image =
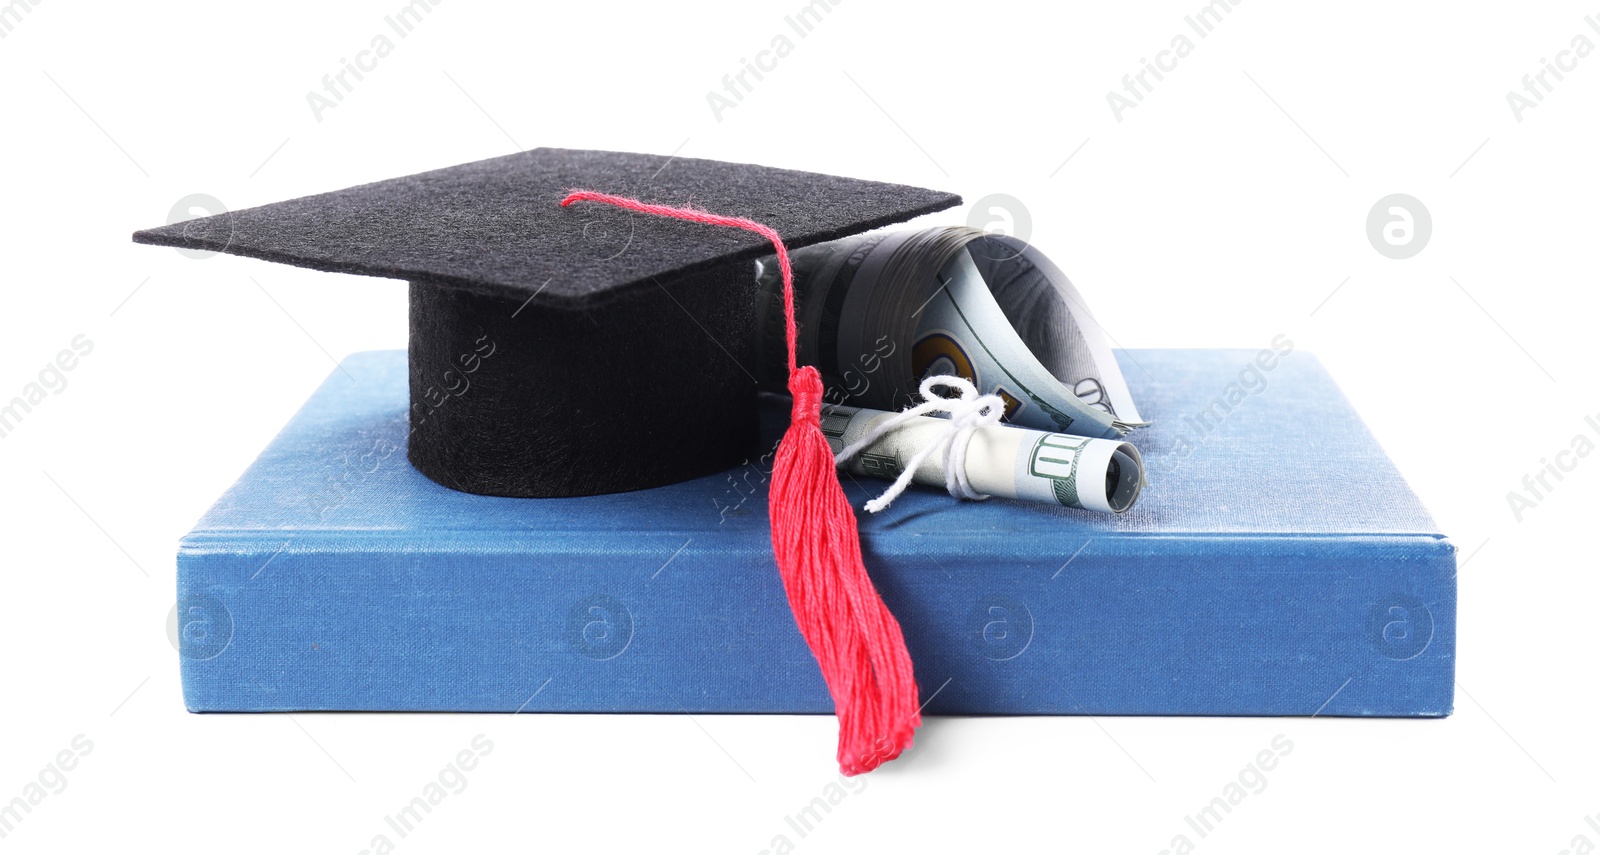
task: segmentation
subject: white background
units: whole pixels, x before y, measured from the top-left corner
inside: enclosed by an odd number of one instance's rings
[[[1202,1],[1030,5],[842,2],[733,109],[716,118],[705,97],[780,32],[802,1],[612,5],[443,2],[320,122],[305,97],[380,32],[402,1],[148,4],[49,0],[22,14],[0,44],[5,130],[0,142],[1,399],[17,394],[79,333],[95,348],[0,446],[5,557],[0,612],[0,802],[17,795],[79,733],[95,748],[0,846],[40,852],[132,848],[357,852],[479,732],[494,742],[463,793],[450,797],[396,850],[763,850],[782,832],[802,851],[1012,847],[1155,853],[1186,831],[1198,851],[1401,849],[1560,852],[1597,812],[1595,534],[1600,454],[1586,459],[1519,523],[1505,497],[1600,414],[1595,352],[1596,116],[1600,55],[1583,58],[1519,123],[1505,97],[1588,26],[1592,2],[1506,6],[1242,3],[1119,123],[1105,96],[1180,31]],[[202,261],[128,241],[133,229],[163,224],[177,199],[205,192],[235,209],[541,146],[632,150],[784,166],[1021,200],[1036,242],[1068,272],[1123,347],[1260,347],[1282,332],[1324,361],[1461,553],[1457,713],[1445,720],[1039,718],[929,721],[908,756],[871,775],[804,840],[783,822],[835,780],[832,718],[395,715],[197,716],[185,713],[165,621],[174,601],[174,545],[346,353],[405,346],[404,286],[220,256]],[[1364,235],[1372,203],[1397,191],[1422,199],[1434,220],[1430,244],[1408,261],[1382,257]],[[1281,732],[1295,749],[1209,838],[1183,824]]]

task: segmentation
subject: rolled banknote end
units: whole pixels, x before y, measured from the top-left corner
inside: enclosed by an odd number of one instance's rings
[[[1005,425],[995,425],[974,429],[966,443],[965,470],[973,490],[987,495],[1120,514],[1132,508],[1145,484],[1144,465],[1136,446],[1121,440],[1073,436]],[[920,450],[948,433],[949,422],[943,418],[917,417],[892,430],[843,465],[851,473],[893,480]],[[836,405],[823,407],[822,429],[835,453],[869,433],[877,423],[894,415],[884,411]],[[943,455],[931,455],[913,472],[912,483],[940,488],[946,486]]]
[[[1142,459],[1136,447],[1126,442],[1096,439],[1084,442],[1077,465],[1077,471],[1081,474],[1078,492],[1082,508],[1121,514],[1130,509],[1136,501],[1145,483]],[[1104,473],[1103,486],[1085,484],[1100,472]],[[1052,438],[1064,435],[1051,434]]]

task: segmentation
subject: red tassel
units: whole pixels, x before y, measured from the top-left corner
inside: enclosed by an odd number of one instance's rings
[[[845,776],[870,771],[908,748],[921,719],[913,667],[898,623],[882,601],[864,567],[854,512],[838,481],[833,454],[819,425],[823,386],[815,367],[797,367],[792,271],[787,251],[777,231],[755,221],[660,205],[589,191],[573,191],[560,203],[564,207],[576,201],[595,201],[643,213],[753,231],[769,239],[776,250],[784,288],[790,393],[793,398],[791,423],[776,453],[769,504],[774,553],[796,623],[819,664],[835,704],[839,726],[838,763]]]
[[[838,760],[843,774],[853,775],[872,770],[909,747],[920,718],[912,664],[897,622],[879,597],[863,564],[854,513],[838,481],[833,453],[819,425],[823,386],[816,368],[807,366],[790,375],[789,388],[794,400],[790,425],[777,451],[769,500],[774,550],[797,624],[817,659],[834,700],[839,724]]]

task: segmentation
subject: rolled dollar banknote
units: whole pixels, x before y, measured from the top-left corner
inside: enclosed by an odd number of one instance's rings
[[[1037,249],[1020,240],[963,226],[864,234],[792,252],[800,362],[817,365],[824,377],[828,402],[890,410],[912,404],[921,378],[942,374],[960,375],[973,382],[981,393],[998,395],[1005,401],[1007,422],[1042,430],[1102,438],[1120,437],[1141,421],[1106,336],[1066,276]],[[787,376],[781,286],[776,264],[765,260],[760,277],[759,339],[762,350],[757,378],[764,389],[783,393]]]
[[[1145,483],[1142,458],[1133,444],[1113,439],[1091,438],[993,424],[972,430],[965,452],[965,471],[972,488],[982,494],[1120,514],[1132,508]],[[892,480],[899,477],[907,461],[949,431],[948,419],[918,416],[892,429],[843,465],[851,473]],[[897,415],[890,412],[839,405],[823,405],[822,430],[835,454],[869,433],[879,423]],[[946,482],[943,457],[931,454],[912,474],[912,483],[944,489]]]

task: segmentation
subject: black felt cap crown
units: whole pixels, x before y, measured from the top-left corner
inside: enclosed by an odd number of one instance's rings
[[[718,471],[749,456],[755,436],[754,260],[772,251],[759,235],[599,207],[561,208],[558,203],[572,189],[586,189],[749,218],[776,228],[790,249],[837,238],[958,205],[958,196],[907,186],[710,160],[612,152],[538,149],[522,153],[136,232],[135,242],[218,251],[324,270],[403,279],[410,282],[411,461],[434,481],[469,492],[516,496],[582,495],[656,486]]]

